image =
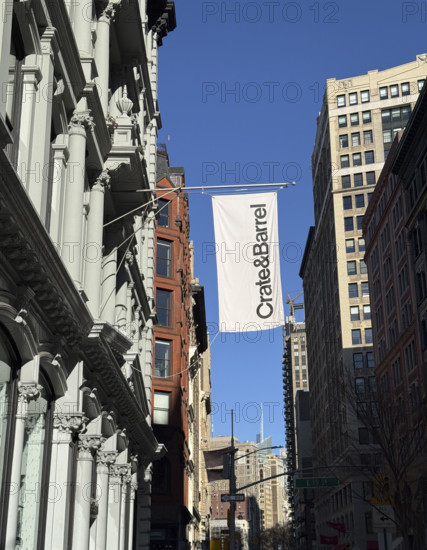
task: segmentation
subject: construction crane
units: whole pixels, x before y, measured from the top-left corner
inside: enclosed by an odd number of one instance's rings
[[[296,299],[300,297],[303,293],[303,291],[302,291],[293,298],[292,299],[289,293],[287,293],[288,299],[285,303],[289,305],[289,311],[290,315],[294,320],[295,318],[295,310],[300,309],[304,309],[304,304],[302,303],[295,304]]]

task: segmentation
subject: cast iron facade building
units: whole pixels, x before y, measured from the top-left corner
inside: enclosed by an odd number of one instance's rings
[[[68,0],[22,2],[0,0],[0,79],[2,86],[0,109],[0,404],[1,423],[0,434],[0,547],[7,549],[111,549],[148,548],[150,527],[149,508],[150,464],[166,452],[151,429],[151,387],[154,280],[154,235],[157,131],[160,125],[157,97],[157,51],[167,33],[175,28],[174,3],[161,0],[116,0],[112,1]]]

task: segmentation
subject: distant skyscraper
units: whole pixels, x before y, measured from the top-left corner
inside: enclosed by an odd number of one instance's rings
[[[310,396],[313,442],[313,460],[319,475],[336,472],[340,484],[335,488],[315,492],[316,525],[319,545],[321,535],[331,534],[326,522],[344,523],[346,533],[339,536],[339,541],[361,549],[377,543],[377,534],[371,531],[372,507],[369,503],[372,478],[363,473],[363,465],[367,454],[373,462],[375,458],[375,443],[367,437],[366,431],[354,411],[352,393],[364,396],[366,404],[376,400],[376,391],[372,342],[371,311],[362,224],[364,213],[396,132],[405,127],[426,76],[426,55],[421,55],[413,62],[382,71],[373,70],[364,75],[340,80],[328,79],[321,111],[317,120],[317,131],[312,159],[315,224],[310,230],[300,272],[304,282],[307,341],[310,370]]]

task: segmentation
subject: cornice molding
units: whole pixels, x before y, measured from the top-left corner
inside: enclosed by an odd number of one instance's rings
[[[63,337],[70,347],[76,348],[81,340],[88,334],[93,322],[90,314],[56,249],[32,204],[16,173],[11,166],[4,151],[0,151],[0,164],[2,168],[0,175],[0,248],[17,275],[35,294],[34,300],[38,303],[45,319],[55,333]]]

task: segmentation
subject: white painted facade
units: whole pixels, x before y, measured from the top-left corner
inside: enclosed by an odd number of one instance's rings
[[[154,437],[151,425],[151,393],[154,273],[154,235],[157,131],[161,125],[157,99],[158,48],[164,36],[175,27],[174,2],[165,0],[0,0],[0,300],[0,549],[129,550],[149,547],[151,463],[167,451]]]

